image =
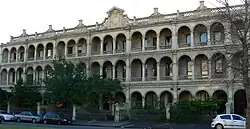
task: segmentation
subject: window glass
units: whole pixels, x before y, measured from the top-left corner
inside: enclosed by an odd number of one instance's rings
[[[224,115],[219,117],[222,119],[227,120],[231,120],[231,116],[229,115]]]
[[[239,116],[233,115],[233,120],[244,120]]]
[[[191,35],[189,34],[187,35],[186,36],[186,44],[191,44]]]
[[[200,35],[200,42],[202,43],[206,43],[207,41],[207,33],[206,32],[202,32]]]

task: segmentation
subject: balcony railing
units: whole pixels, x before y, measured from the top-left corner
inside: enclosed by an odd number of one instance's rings
[[[43,60],[43,57],[36,57],[36,60]]]
[[[100,55],[100,51],[93,51],[92,50],[91,55]]]
[[[8,63],[8,60],[3,59],[2,62],[3,63]]]
[[[171,45],[160,45],[160,49],[171,49]]]
[[[124,77],[117,77],[116,79],[121,81],[124,82],[126,81],[126,78]]]
[[[197,46],[206,46],[207,44],[207,42],[199,42],[198,41]]]
[[[188,47],[192,46],[190,45],[192,44],[182,43],[177,44],[179,45],[179,48]]]
[[[24,60],[24,58],[20,58],[19,60],[18,58],[18,62],[23,62]]]
[[[216,74],[212,74],[212,78],[225,78],[225,74],[223,73],[214,73]]]
[[[179,75],[179,80],[191,80],[192,79],[192,75]]]
[[[106,50],[108,51],[103,51],[103,54],[112,54],[113,52],[113,50]]]
[[[145,50],[156,50],[157,47],[156,46],[153,46],[149,47],[145,47]]]
[[[125,49],[120,49],[116,50],[116,53],[124,53],[125,51]]]
[[[131,77],[131,81],[142,81],[142,77]]]
[[[82,53],[78,53],[78,56],[86,56],[86,52]]]
[[[209,77],[209,75],[207,74],[203,74],[205,75],[195,75],[195,79],[208,79]]]
[[[16,59],[11,59],[10,62],[16,62]]]
[[[222,40],[218,41],[210,41],[212,45],[220,45],[224,44],[224,41]]]
[[[172,80],[172,76],[162,76],[161,75],[160,80]]]
[[[33,61],[34,59],[34,57],[30,57],[29,56],[28,61]]]
[[[67,54],[67,57],[75,57],[75,54]]]
[[[133,52],[137,52],[142,51],[142,50],[141,46],[140,48],[131,48],[132,53]]]
[[[54,57],[50,56],[47,56],[46,59],[52,59]]]

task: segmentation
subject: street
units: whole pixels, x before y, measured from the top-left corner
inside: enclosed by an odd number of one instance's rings
[[[67,125],[56,125],[46,124],[48,125],[41,124],[25,123],[8,122],[2,122],[4,123],[0,124],[0,129],[2,125],[3,126],[13,126],[11,127],[16,126],[28,126],[26,127],[30,126],[33,127],[31,126],[36,127],[45,127],[53,129],[118,129],[114,127],[103,127],[87,126],[83,126]]]

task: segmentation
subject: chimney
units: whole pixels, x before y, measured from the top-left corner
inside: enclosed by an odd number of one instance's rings
[[[179,17],[179,10],[177,10],[177,17]]]
[[[79,25],[83,25],[81,18],[79,21]]]
[[[23,35],[26,35],[26,29],[23,29]]]
[[[200,1],[200,8],[204,8],[205,6],[204,1]]]
[[[99,24],[100,23],[96,22],[96,29],[99,29]]]
[[[154,9],[154,15],[157,15],[158,13],[158,8],[156,6]]]
[[[52,25],[49,25],[49,30],[52,30]]]

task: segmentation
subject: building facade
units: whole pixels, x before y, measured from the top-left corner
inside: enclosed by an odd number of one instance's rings
[[[238,77],[232,69],[228,67],[228,60],[232,60],[228,54],[221,51],[225,45],[231,42],[230,29],[229,24],[219,17],[219,14],[226,10],[223,8],[208,8],[204,5],[204,1],[200,1],[200,5],[195,11],[179,12],[171,14],[159,14],[158,8],[154,8],[154,12],[149,17],[137,18],[129,18],[124,12],[124,10],[114,7],[107,12],[108,15],[103,22],[88,26],[83,24],[81,19],[77,26],[69,29],[55,30],[49,24],[49,29],[43,33],[27,34],[25,29],[20,36],[16,37],[11,36],[10,42],[1,45],[1,83],[0,87],[7,90],[20,78],[39,84],[41,79],[47,76],[47,71],[52,69],[51,62],[54,58],[64,57],[68,60],[77,63],[81,63],[84,67],[88,75],[95,74],[103,75],[104,78],[116,78],[121,80],[126,87],[123,92],[110,94],[116,101],[127,102],[132,107],[139,103],[142,107],[149,106],[156,106],[159,101],[161,107],[179,100],[188,99],[201,99],[214,98],[220,100],[220,107],[223,112],[244,112],[245,101],[244,94],[244,89],[240,82]],[[110,103],[107,101],[103,108],[110,110]],[[237,60],[231,62],[237,64]],[[233,79],[237,81],[229,81]]]

